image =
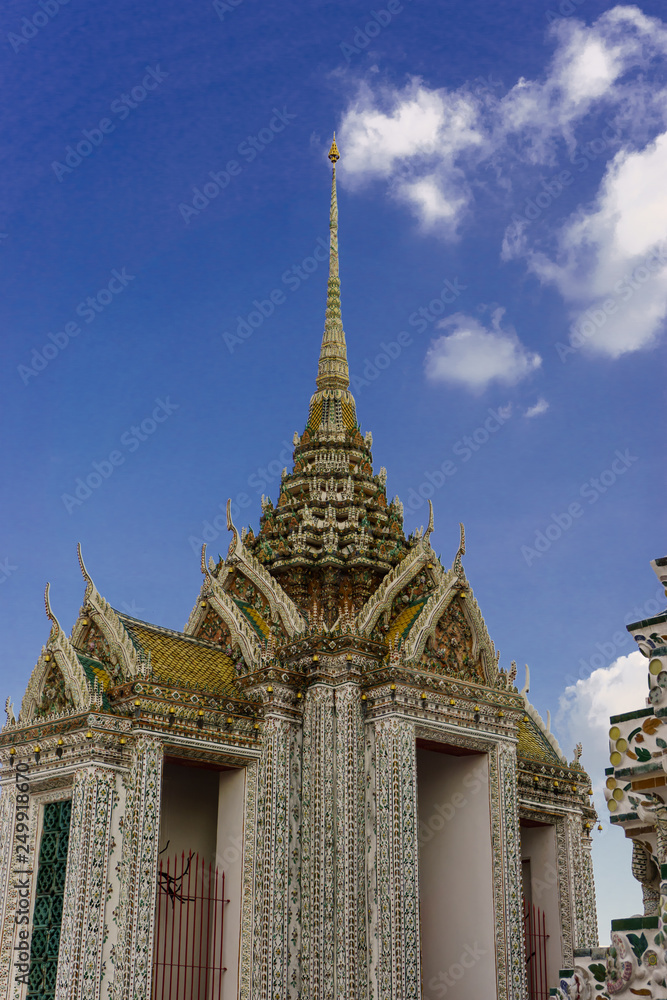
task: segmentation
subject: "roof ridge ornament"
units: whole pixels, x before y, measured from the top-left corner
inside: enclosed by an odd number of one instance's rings
[[[339,151],[336,143],[335,132],[334,130],[332,144],[328,154],[328,157],[334,166],[334,168],[337,161],[340,157]]]
[[[81,543],[77,541],[77,553],[79,565],[84,579],[86,583],[86,590],[84,596],[84,601],[88,599],[95,588],[92,578],[88,572],[83,559]]]
[[[427,543],[434,529],[434,519],[433,506],[431,501],[429,498],[428,502],[429,508],[429,519],[427,529],[423,537],[423,542]]]
[[[460,530],[460,543],[453,564],[452,568],[457,570],[462,569],[462,556],[465,555],[466,550],[465,531],[464,525],[461,521],[459,524]]]
[[[61,631],[61,627],[51,608],[50,601],[50,584],[48,581],[45,587],[44,598],[45,610],[47,618],[51,621],[58,631]]]

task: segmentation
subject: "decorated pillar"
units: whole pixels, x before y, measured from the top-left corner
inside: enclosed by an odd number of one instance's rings
[[[336,999],[335,982],[336,955],[335,938],[336,903],[335,894],[335,855],[336,833],[335,798],[335,744],[334,689],[331,685],[317,684],[307,690],[304,709],[303,736],[302,815],[302,988],[306,995],[318,1000],[332,1000]]]
[[[492,816],[492,823],[500,825],[501,835],[493,838],[501,853],[501,869],[495,872],[494,878],[502,881],[501,894],[496,893],[497,904],[502,899],[504,933],[496,936],[500,943],[498,953],[498,1000],[523,1000],[527,995],[525,952],[523,925],[521,854],[518,798],[516,744],[502,741],[498,745],[497,805]],[[497,927],[501,925],[497,914]]]
[[[126,791],[119,901],[117,910],[118,944],[113,956],[114,974],[112,1000],[150,1000],[158,855],[163,747],[158,739],[143,737],[135,745],[130,773],[126,781]]]
[[[264,752],[259,765],[257,806],[254,931],[251,1000],[296,1000],[301,994],[299,970],[290,940],[290,933],[299,922],[299,845],[294,838],[298,821],[291,814],[296,805],[293,789],[298,766],[299,732],[294,720],[278,714],[268,714],[264,727]]]
[[[304,709],[303,742],[302,827],[302,994],[318,1000],[360,1000],[367,997],[366,935],[365,931],[364,800],[364,738],[359,687],[355,683],[335,687],[317,683],[308,690]]]
[[[365,804],[364,725],[359,687],[355,684],[347,684],[336,688],[336,895],[337,911],[336,1000],[365,1000],[368,996],[365,872],[365,832],[364,809]]]
[[[368,727],[367,750],[367,765],[370,775],[366,804],[366,825],[368,840],[367,862],[370,972],[370,996],[375,1000],[419,1000],[421,993],[419,922],[419,879],[417,825],[416,744],[413,724],[402,719],[383,719]]]
[[[111,853],[111,820],[116,794],[116,774],[110,770],[91,766],[77,772],[73,789],[67,866],[58,965],[58,975],[55,996],[56,1000],[100,1000],[102,985],[103,942],[105,937],[105,907],[108,878],[108,866]]]
[[[15,824],[16,792],[13,782],[2,787],[0,794],[0,996],[10,996],[9,980],[11,961],[11,954],[15,928],[14,920],[16,896],[14,872],[13,833]]]
[[[570,814],[566,820],[567,854],[570,884],[568,893],[572,909],[572,949],[577,950],[597,946],[598,942],[595,892],[593,876],[590,835],[583,827],[581,814]],[[563,958],[564,962],[571,964],[573,960],[573,955],[564,954]]]
[[[581,941],[577,943],[578,948],[598,947],[598,931],[595,886],[592,856],[592,839],[589,831],[584,828],[581,834],[580,842],[581,848],[581,870],[579,880],[584,903],[583,910],[583,924],[581,932]]]

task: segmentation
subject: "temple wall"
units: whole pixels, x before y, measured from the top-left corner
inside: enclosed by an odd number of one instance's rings
[[[227,969],[224,982],[223,1000],[233,1000],[238,997],[240,962],[240,947],[243,891],[243,845],[246,805],[246,768],[219,771],[216,855],[216,862],[220,870],[225,872],[225,895],[230,901],[226,906],[222,958],[222,963]]]
[[[458,756],[417,748],[418,787],[421,943],[424,991],[424,1000],[446,996],[452,1000],[469,1000],[470,996],[491,998],[497,996],[492,859],[488,755]]]
[[[366,804],[367,856],[366,861],[368,904],[369,966],[370,996],[375,1000],[421,1000],[421,970],[419,932],[419,875],[417,829],[417,780],[415,731],[413,722],[399,718],[381,719],[366,728],[366,764],[368,772]]]
[[[522,859],[529,860],[531,877],[530,896],[532,903],[544,913],[547,938],[547,974],[549,983],[554,982],[563,963],[563,945],[560,912],[560,895],[558,881],[556,830],[554,826],[543,825],[529,826],[521,824],[521,837]]]

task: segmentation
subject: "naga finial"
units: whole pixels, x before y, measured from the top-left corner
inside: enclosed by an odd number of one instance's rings
[[[335,132],[334,130],[332,144],[328,154],[328,157],[334,166],[334,168],[336,163],[340,158],[340,156],[335,137]]]
[[[52,611],[50,604],[49,595],[50,587],[50,583],[47,582],[45,589],[44,596],[45,611],[47,616],[52,623],[57,625],[57,621]]]
[[[80,568],[85,581],[86,581],[86,590],[84,599],[90,596],[90,594],[94,588],[94,585],[91,577],[87,570],[83,559],[81,543],[77,543],[77,552]]]
[[[50,583],[47,582],[44,594],[44,601],[46,614],[48,618],[52,623],[53,629],[52,627],[51,636],[53,636],[61,632],[61,626],[51,608],[49,595],[50,593]]]
[[[428,542],[430,536],[434,529],[434,521],[433,506],[431,500],[428,500],[429,510],[429,517],[428,526],[424,535],[424,542]]]
[[[465,534],[465,529],[463,523],[459,522],[460,532],[460,543],[453,564],[453,568],[457,570],[462,568],[461,560],[466,551]]]

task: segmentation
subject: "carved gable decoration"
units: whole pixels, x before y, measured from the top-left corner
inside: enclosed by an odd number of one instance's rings
[[[264,595],[253,582],[240,572],[236,572],[228,574],[226,590],[262,643],[267,646],[271,632],[271,609],[269,603]],[[280,632],[285,635],[285,629],[278,625]]]
[[[486,683],[480,652],[476,647],[473,632],[460,598],[455,598],[449,605],[437,624],[434,633],[427,641],[421,660],[424,668],[437,673],[453,676],[469,681]]]
[[[412,628],[435,588],[430,573],[423,569],[411,578],[399,594],[394,597],[388,617],[388,623],[386,627],[386,642],[393,647],[397,642],[400,647]],[[383,629],[381,622],[376,630],[381,633]]]
[[[75,712],[76,706],[71,691],[61,670],[53,659],[48,663],[42,685],[39,700],[35,712],[35,717],[40,717],[54,713]]]
[[[105,691],[110,685],[121,683],[123,679],[123,675],[119,665],[117,654],[111,650],[109,643],[99,626],[92,620],[87,626],[82,623],[88,619],[78,621],[73,632],[73,643],[88,678],[91,683],[96,676]],[[95,663],[97,668],[92,669]]]
[[[241,573],[235,572],[228,575],[227,579],[229,583],[225,589],[236,602],[240,602],[255,609],[264,620],[270,620],[271,614],[269,603],[253,582]]]
[[[197,638],[204,639],[210,642],[218,643],[229,655],[232,655],[232,637],[229,629],[212,607],[209,607],[203,620],[192,635]]]
[[[106,664],[111,664],[111,654],[108,642],[104,635],[95,624],[90,624],[79,641],[79,650],[86,656],[90,658]]]

